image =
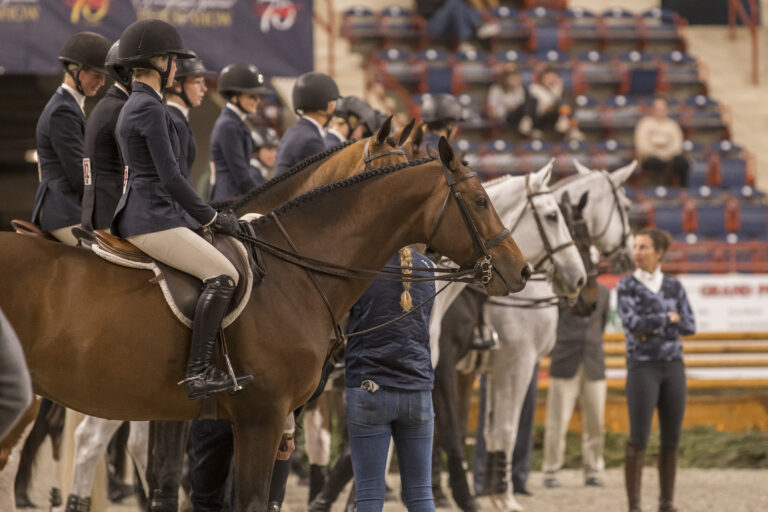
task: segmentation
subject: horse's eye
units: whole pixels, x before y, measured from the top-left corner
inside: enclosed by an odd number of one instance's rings
[[[488,199],[485,197],[481,197],[476,200],[476,205],[479,207],[483,208],[487,208],[488,206]]]
[[[551,222],[556,222],[558,221],[558,217],[557,212],[551,212],[546,215],[546,219]]]

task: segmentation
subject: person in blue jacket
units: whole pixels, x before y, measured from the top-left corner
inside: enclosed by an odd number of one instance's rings
[[[218,92],[226,98],[227,102],[216,122],[211,135],[211,157],[213,165],[213,174],[211,194],[211,200],[225,200],[242,195],[265,181],[256,170],[251,169],[250,162],[253,149],[250,129],[246,123],[247,115],[255,113],[259,102],[259,94],[269,93],[269,89],[265,85],[264,78],[256,66],[244,63],[237,63],[226,66],[219,75]]]
[[[385,323],[430,298],[435,293],[435,284],[431,281],[399,282],[375,280],[350,310],[348,329],[350,334],[345,351],[345,371],[349,441],[357,495],[357,512],[381,512],[385,498],[385,471],[390,438],[394,439],[401,476],[403,500],[409,512],[434,512],[431,482],[431,467],[434,421],[431,391],[435,383],[429,344],[429,324],[432,302],[386,327],[356,337],[352,334]],[[414,249],[405,247],[386,262],[388,266],[432,267],[430,260]],[[413,271],[415,275],[432,275],[426,271]]]
[[[250,161],[251,168],[260,175],[260,179],[269,180],[274,176],[274,167],[276,159],[276,151],[280,139],[276,132],[273,128],[266,126],[260,126],[251,131],[251,135],[253,144],[253,150],[252,157]]]
[[[84,186],[83,172],[85,117],[85,98],[94,96],[105,83],[105,63],[110,44],[106,38],[93,32],[80,32],[68,38],[58,57],[65,70],[64,80],[44,108],[36,128],[36,138],[38,161],[39,184],[35,197],[31,221],[66,245],[77,246],[77,240],[71,232],[71,228],[81,223],[81,204]]]
[[[436,149],[440,137],[445,137],[450,143],[456,135],[458,123],[463,117],[463,110],[455,96],[445,93],[428,94],[423,97],[421,109],[421,120],[425,124],[424,143],[425,147],[430,146]]]
[[[660,433],[660,445],[658,462],[660,489],[659,512],[674,512],[673,499],[677,461],[677,453],[686,401],[686,380],[681,337],[695,333],[695,320],[684,289],[680,281],[662,272],[660,263],[670,244],[670,234],[655,228],[642,229],[634,238],[633,255],[637,267],[634,273],[621,279],[617,286],[618,312],[625,330],[627,362],[626,395],[630,424],[630,433],[626,448],[625,471],[625,482],[630,512],[640,512],[641,480],[642,468],[654,411],[658,410]]]
[[[317,72],[309,72],[300,76],[295,83],[292,93],[293,106],[295,111],[300,117],[297,123],[285,132],[278,146],[275,171],[276,176],[284,173],[303,160],[326,149],[325,138],[325,128],[336,108],[336,101],[340,96],[338,86],[330,76]]]
[[[179,167],[180,145],[171,116],[162,102],[162,90],[173,83],[177,58],[195,58],[194,54],[184,48],[179,33],[169,24],[156,18],[133,22],[121,33],[119,49],[120,61],[133,71],[134,82],[131,95],[122,109],[116,125],[116,135],[128,172],[125,190],[118,204],[111,227],[113,233],[127,239],[151,257],[192,275],[204,282],[194,315],[190,353],[184,383],[188,399],[197,399],[234,387],[229,375],[214,366],[212,361],[217,335],[238,281],[238,272],[227,258],[194,231],[204,226],[236,237],[240,230],[237,217],[221,212],[217,212],[197,195]],[[242,385],[250,381],[253,376],[245,375],[236,379]]]
[[[165,101],[177,132],[180,144],[180,154],[179,165],[183,175],[191,181],[191,169],[196,156],[196,141],[189,122],[189,109],[200,106],[208,89],[205,80],[206,76],[212,74],[205,67],[201,59],[194,58],[192,59],[184,59],[177,61],[177,68],[173,85],[165,90]]]

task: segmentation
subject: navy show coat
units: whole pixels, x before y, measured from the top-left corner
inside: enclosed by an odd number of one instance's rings
[[[323,136],[312,122],[302,116],[297,123],[285,132],[278,145],[275,168],[275,175],[277,176],[286,172],[303,160],[325,150],[326,146]]]
[[[94,200],[92,216],[92,222],[94,229],[105,229],[109,228],[122,192],[124,179],[124,165],[117,141],[115,137],[115,129],[120,112],[128,97],[127,93],[113,84],[104,96],[94,108],[86,122],[84,139],[85,155],[89,157],[94,190]]]
[[[183,175],[191,182],[191,168],[196,157],[196,143],[195,138],[188,120],[180,109],[170,104],[166,104],[177,133],[179,139],[180,149],[179,166]]]
[[[344,142],[337,134],[330,130],[326,132],[324,138],[325,148],[332,148],[337,146]]]
[[[225,107],[216,121],[211,136],[211,158],[215,167],[215,183],[211,192],[211,200],[225,200],[244,194],[265,181],[258,179],[258,172],[250,169],[250,161],[253,151],[253,145],[250,130],[244,121],[230,107]]]
[[[116,135],[125,163],[128,167],[128,178],[125,191],[119,202],[112,224],[112,232],[122,237],[127,237],[181,227],[196,229],[211,222],[217,213],[199,197],[181,171],[178,162],[180,151],[179,139],[169,112],[156,91],[142,82],[134,82],[133,91],[122,110],[117,122]]]
[[[35,197],[31,222],[38,224],[45,232],[81,223],[81,204],[84,186],[83,171],[85,116],[75,98],[60,85],[45,107],[38,121],[36,129],[36,139],[40,182]]]

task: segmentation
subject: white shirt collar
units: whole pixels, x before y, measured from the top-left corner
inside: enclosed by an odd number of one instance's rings
[[[130,95],[130,93],[122,84],[115,82],[114,85],[119,89],[125,93],[126,95]]]
[[[327,133],[332,134],[338,138],[341,143],[346,142],[347,138],[341,133],[335,129],[333,128],[329,128],[328,130],[327,128]]]
[[[190,110],[186,105],[182,105],[176,102],[172,101],[167,101],[166,104],[179,110],[188,121],[189,119],[189,110]]]
[[[658,293],[661,288],[663,280],[663,274],[660,265],[651,273],[650,273],[639,268],[635,269],[633,276],[641,283],[654,293]]]
[[[302,118],[308,121],[314,125],[318,130],[321,136],[324,137],[325,135],[325,131],[322,125],[315,120],[310,117],[306,116],[302,116]]]
[[[85,113],[84,108],[85,99],[85,95],[81,94],[75,89],[63,82],[61,85],[63,89],[67,91],[76,101],[80,107],[84,114]]]
[[[245,113],[236,105],[230,102],[226,103],[226,107],[230,109],[237,114],[240,119],[244,122],[245,122],[247,115],[246,113]]]

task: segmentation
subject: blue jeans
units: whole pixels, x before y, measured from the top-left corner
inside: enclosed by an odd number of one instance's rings
[[[358,512],[381,512],[385,497],[385,473],[390,437],[394,440],[400,471],[403,499],[409,512],[435,512],[431,484],[431,459],[434,424],[434,415],[430,391],[399,391],[380,388],[373,393],[360,388],[347,387],[347,414],[350,448],[356,487]]]

